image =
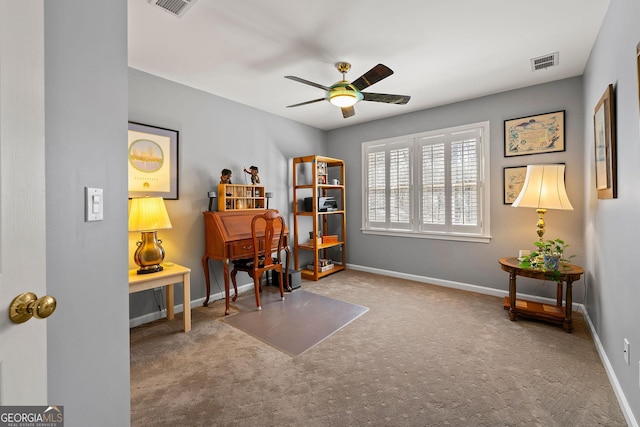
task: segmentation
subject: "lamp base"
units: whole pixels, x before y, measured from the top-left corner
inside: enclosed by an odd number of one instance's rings
[[[138,247],[134,254],[134,261],[140,268],[137,272],[137,274],[146,274],[158,272],[163,270],[161,264],[164,259],[165,253],[164,249],[161,245],[162,241],[157,238],[157,231],[143,231],[141,234],[141,241],[137,242]]]
[[[163,266],[159,265],[153,265],[155,266],[151,266],[141,267],[141,268],[137,270],[137,274],[146,274],[158,272],[163,270]]]
[[[546,225],[544,219],[544,214],[546,213],[547,209],[542,208],[538,208],[536,212],[538,213],[537,232],[537,234],[539,238],[539,242],[543,242],[544,241],[543,236],[545,232],[545,229]]]

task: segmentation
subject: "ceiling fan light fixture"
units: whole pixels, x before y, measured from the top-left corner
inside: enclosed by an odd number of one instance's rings
[[[330,103],[341,108],[353,106],[359,101],[363,99],[363,95],[348,82],[343,80],[330,87],[327,98]]]
[[[343,94],[341,95],[336,95],[329,98],[329,101],[334,105],[340,107],[347,107],[355,105],[358,101],[357,97],[352,94]]]

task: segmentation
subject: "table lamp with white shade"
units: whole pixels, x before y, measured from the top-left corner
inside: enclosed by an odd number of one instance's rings
[[[513,207],[520,207],[535,208],[538,214],[537,231],[540,243],[542,242],[545,231],[544,215],[548,209],[567,210],[574,210],[567,196],[565,185],[565,164],[541,164],[539,165],[528,165],[524,182],[523,187],[517,198],[512,204]]]
[[[165,254],[164,248],[161,245],[162,241],[157,238],[157,230],[164,229],[170,229],[172,226],[162,197],[148,197],[133,198],[131,202],[128,225],[129,231],[141,231],[141,241],[137,242],[138,247],[134,254],[134,261],[141,268],[136,272],[139,274],[144,274],[156,272],[163,270],[162,264]]]

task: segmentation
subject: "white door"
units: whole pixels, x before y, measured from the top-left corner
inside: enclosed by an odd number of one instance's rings
[[[16,1],[12,0],[0,0],[0,405],[47,405],[47,361],[46,320],[33,319],[17,325],[9,320],[9,306],[16,295],[31,291],[40,297],[46,294],[45,201],[44,86],[44,29],[43,0]]]

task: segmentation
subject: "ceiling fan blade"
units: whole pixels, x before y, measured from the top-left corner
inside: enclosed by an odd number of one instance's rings
[[[372,93],[362,92],[363,98],[364,101],[368,101],[379,102],[404,105],[410,100],[411,96],[401,95],[386,94]]]
[[[329,88],[323,85],[306,80],[295,76],[285,76],[285,78],[305,84],[312,86],[328,91],[330,90]]]
[[[359,90],[362,90],[393,74],[392,70],[386,66],[382,64],[378,64],[371,69],[353,82],[351,84]]]
[[[343,107],[341,108],[344,119],[355,115],[355,111],[353,106],[349,106],[351,107]]]
[[[325,98],[320,98],[316,99],[300,103],[291,105],[288,105],[287,108],[300,106],[309,104],[325,100]]]

